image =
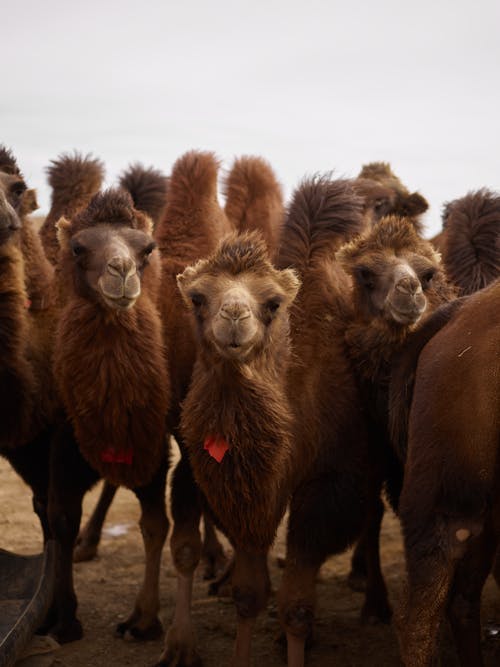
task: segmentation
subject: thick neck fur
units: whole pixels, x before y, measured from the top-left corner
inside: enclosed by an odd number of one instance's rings
[[[288,494],[291,452],[291,418],[284,388],[288,356],[287,345],[285,344],[257,356],[249,363],[236,363],[223,360],[213,363],[206,351],[200,353],[195,365],[191,387],[184,403],[181,426],[196,480],[204,494],[217,521],[234,545],[249,549],[265,550],[272,544],[278,524],[285,510]],[[223,437],[230,446],[221,463],[217,463],[203,447],[206,436]]]
[[[143,294],[132,309],[113,313],[76,295],[63,310],[58,327],[55,357],[55,372],[60,391],[82,452],[92,466],[113,483],[131,487],[146,484],[158,468],[165,451],[165,418],[169,403],[170,391],[159,315],[147,295]],[[133,451],[133,464],[103,462],[103,451],[121,452]]]

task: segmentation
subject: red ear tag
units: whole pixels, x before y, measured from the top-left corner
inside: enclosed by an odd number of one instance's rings
[[[204,449],[207,450],[211,457],[213,457],[219,464],[223,459],[225,454],[228,450],[229,446],[226,440],[221,436],[206,436],[204,443]]]
[[[119,463],[129,465],[131,465],[133,461],[133,449],[123,450],[116,450],[112,447],[105,449],[101,452],[101,461],[107,463]]]

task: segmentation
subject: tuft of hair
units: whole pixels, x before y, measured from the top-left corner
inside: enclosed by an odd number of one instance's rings
[[[120,176],[119,181],[120,186],[131,194],[135,209],[146,213],[152,220],[155,227],[162,218],[165,210],[167,193],[167,188],[168,180],[167,176],[160,171],[152,167],[146,168],[138,162],[129,166],[125,172]]]
[[[445,204],[443,215],[444,238],[442,247],[444,264],[449,277],[459,288],[462,294],[470,294],[486,286],[500,276],[500,195],[487,189],[481,189],[470,193],[464,197]]]
[[[394,215],[390,215],[382,219],[368,234],[359,237],[346,244],[337,254],[337,258],[346,268],[364,254],[373,251],[388,250],[398,252],[405,250],[412,250],[430,258],[432,261],[439,262],[439,255],[430,244],[419,236],[411,219]]]
[[[282,189],[270,164],[261,157],[253,156],[242,156],[234,161],[231,169],[223,181],[223,192],[226,198],[225,212],[227,217],[237,231],[241,232],[255,230],[259,230],[262,234],[271,253],[275,250],[284,220],[284,210]]]
[[[71,222],[71,228],[74,233],[82,229],[94,226],[100,224],[105,224],[130,227],[134,229],[142,229],[147,228],[147,222],[150,220],[144,214],[134,209],[133,201],[131,195],[121,188],[111,188],[94,195],[88,206],[74,217]]]
[[[246,232],[239,234],[236,232],[224,238],[220,243],[215,253],[207,261],[207,267],[215,272],[223,271],[232,275],[237,275],[242,272],[257,271],[260,269],[268,269],[270,266],[270,260],[267,246],[261,234],[257,231]]]
[[[339,246],[361,233],[364,229],[363,210],[363,199],[358,196],[349,180],[331,180],[331,174],[316,175],[303,181],[293,195],[282,232],[281,245],[277,264],[280,268],[295,267],[301,276],[316,258],[330,253],[332,258]]]
[[[17,175],[22,176],[16,160],[11,150],[4,145],[0,145],[0,171],[13,175]]]

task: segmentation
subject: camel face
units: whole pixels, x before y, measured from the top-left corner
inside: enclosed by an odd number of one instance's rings
[[[241,238],[248,243],[248,239],[257,238],[252,235],[245,235],[224,243],[214,257],[197,263],[194,267],[188,267],[178,278],[178,285],[185,301],[195,317],[202,340],[215,356],[244,362],[264,348],[271,335],[287,322],[287,307],[293,300],[298,290],[298,279],[292,270],[277,271],[269,262],[262,241],[258,241],[256,248],[246,247],[247,252],[255,251],[258,260],[254,266],[248,265],[236,271],[231,257],[226,265],[224,254],[230,255],[241,243]]]
[[[408,326],[416,324],[426,311],[435,278],[439,281],[443,281],[439,258],[428,243],[418,237],[409,220],[395,217],[384,218],[369,234],[340,249],[337,256],[343,267],[353,277],[355,297],[359,310],[366,319],[379,318],[390,324]]]
[[[79,294],[91,300],[96,300],[110,309],[127,309],[132,308],[141,293],[141,279],[155,246],[152,237],[143,231],[122,226],[101,224],[84,229],[72,236],[69,244],[73,255],[76,288]]]
[[[0,171],[0,244],[11,238],[12,234],[21,227],[20,216],[24,194],[26,190],[26,186],[22,177],[16,174],[11,174]]]

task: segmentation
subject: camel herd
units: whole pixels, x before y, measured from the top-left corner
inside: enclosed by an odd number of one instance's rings
[[[42,629],[64,643],[82,638],[73,581],[73,562],[95,556],[105,515],[118,485],[132,489],[140,502],[145,558],[144,578],[131,613],[116,629],[120,635],[146,641],[164,632],[158,617],[161,556],[167,534],[178,581],[175,609],[157,667],[201,666],[204,652],[196,644],[191,608],[194,569],[204,560],[207,577],[213,578],[223,552],[214,525],[228,537],[235,554],[211,589],[230,581],[237,619],[235,646],[227,662],[236,667],[249,667],[254,623],[270,594],[267,558],[281,520],[287,513],[287,549],[277,601],[280,622],[287,642],[288,667],[301,667],[314,623],[316,578],[323,561],[355,544],[349,585],[366,593],[361,618],[390,622],[392,611],[380,565],[379,534],[386,498],[402,522],[408,578],[407,598],[397,627],[403,664],[418,667],[434,664],[444,613],[448,615],[461,665],[481,665],[479,606],[483,583],[494,565],[500,531],[500,194],[483,189],[445,205],[442,232],[430,241],[423,239],[421,216],[429,206],[421,193],[408,191],[386,163],[367,164],[354,179],[335,179],[329,174],[304,178],[285,207],[279,182],[268,163],[257,157],[239,157],[223,180],[224,208],[219,202],[219,162],[211,152],[190,151],[176,161],[169,176],[135,163],[112,189],[102,190],[104,170],[99,160],[74,153],[61,156],[47,168],[52,194],[51,209],[38,233],[30,216],[38,205],[11,151],[0,146],[0,452],[31,488],[44,537],[57,543],[57,573],[53,603]],[[82,498],[100,477],[107,481],[89,523],[80,530]],[[182,454],[172,473],[170,521],[164,504],[170,436],[176,438]]]

